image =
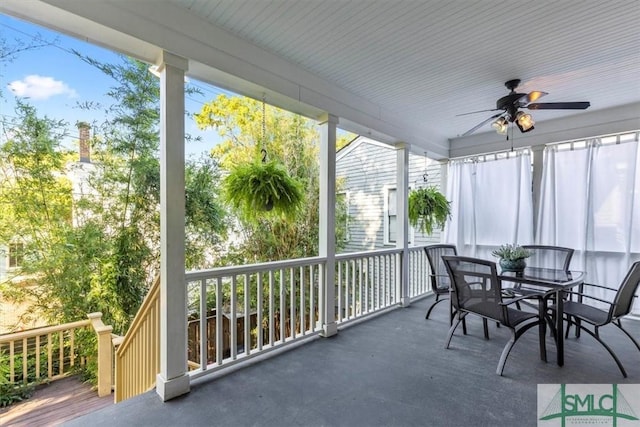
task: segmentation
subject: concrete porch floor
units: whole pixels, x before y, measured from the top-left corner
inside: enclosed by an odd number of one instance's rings
[[[565,367],[558,367],[555,362],[556,352],[551,338],[547,337],[548,363],[539,360],[536,328],[532,328],[517,342],[508,358],[502,378],[495,373],[500,353],[509,336],[508,330],[490,325],[491,340],[483,339],[481,319],[468,315],[468,335],[464,337],[460,326],[448,351],[443,348],[448,326],[447,306],[443,302],[434,311],[430,320],[424,320],[426,309],[434,298],[429,298],[341,330],[338,335],[328,339],[320,338],[286,353],[252,365],[215,380],[202,379],[193,385],[189,394],[165,403],[161,402],[155,392],[150,392],[70,421],[69,426],[400,426],[537,426],[537,384],[640,383],[640,353],[624,334],[612,326],[602,329],[601,335],[617,354],[630,376],[624,379],[612,358],[593,338],[584,333],[579,340],[571,337],[565,342]],[[640,322],[628,320],[623,325],[640,340]]]

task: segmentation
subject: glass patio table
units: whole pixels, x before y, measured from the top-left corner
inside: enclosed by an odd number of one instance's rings
[[[533,290],[540,292],[539,315],[544,315],[547,310],[547,303],[551,296],[555,296],[556,306],[556,321],[555,328],[557,352],[557,364],[562,367],[564,363],[564,342],[563,319],[563,312],[564,292],[584,282],[584,272],[578,271],[567,271],[563,270],[534,267],[526,267],[523,272],[508,272],[504,271],[499,273],[498,278],[503,281],[511,282],[523,285],[527,285],[526,289],[530,291]],[[518,289],[513,289],[516,294]]]

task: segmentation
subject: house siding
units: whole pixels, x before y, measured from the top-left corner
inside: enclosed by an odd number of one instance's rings
[[[385,199],[387,189],[396,187],[396,149],[373,140],[360,137],[338,153],[336,164],[336,175],[348,197],[348,240],[343,251],[348,252],[370,250],[394,247],[395,243],[385,243],[384,233]],[[427,158],[426,162],[427,182],[422,178],[425,173],[425,157],[413,154],[409,155],[409,187],[416,188],[428,185],[434,185],[440,188],[441,178],[441,166],[439,162]],[[417,231],[410,233],[413,238],[410,244],[415,246],[440,242],[440,232],[436,231],[429,237]]]

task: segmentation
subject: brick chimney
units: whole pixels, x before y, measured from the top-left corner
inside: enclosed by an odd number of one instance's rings
[[[91,162],[90,155],[90,130],[91,128],[89,124],[85,122],[78,122],[77,125],[79,132],[79,150],[80,162],[89,163]]]

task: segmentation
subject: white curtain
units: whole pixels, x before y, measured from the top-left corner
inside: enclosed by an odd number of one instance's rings
[[[633,262],[640,259],[640,148],[636,137],[635,141],[603,145],[597,138],[588,142],[586,148],[575,150],[560,150],[554,146],[545,148],[541,199],[536,239],[536,243],[570,247],[576,249],[570,269],[586,271],[586,282],[617,288]],[[592,295],[609,300],[614,297],[611,293],[596,291]],[[640,312],[640,304],[635,303],[634,313]]]
[[[488,259],[493,259],[490,252],[501,245],[509,243],[528,244],[533,243],[533,222],[531,166],[531,159],[529,151],[522,151],[511,157],[485,161],[452,161],[449,166],[447,182],[447,199],[452,202],[452,218],[445,226],[443,242],[455,244],[460,254]]]

